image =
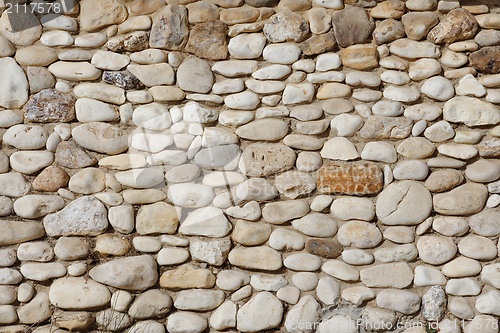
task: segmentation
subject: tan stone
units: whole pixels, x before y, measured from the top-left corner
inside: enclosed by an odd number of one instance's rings
[[[317,188],[320,193],[329,193],[353,195],[361,195],[374,194],[380,192],[383,187],[383,174],[381,170],[375,163],[369,162],[327,162],[321,167],[318,172]]]
[[[311,37],[299,44],[299,46],[304,55],[314,55],[323,53],[329,51],[333,50],[336,45],[335,37],[332,31],[322,34],[316,35],[312,35]]]
[[[377,50],[375,45],[369,44],[362,44],[350,46],[341,50],[339,54],[342,60],[344,66],[359,70],[365,70],[374,68],[378,66],[378,55]]]
[[[175,269],[166,271],[161,275],[159,283],[161,287],[171,290],[176,290],[198,288],[205,288],[203,289],[212,288],[215,284],[215,275],[210,270],[197,268],[188,265],[184,265]]]
[[[127,8],[115,0],[83,0],[80,4],[80,26],[83,31],[96,31],[104,27],[115,24],[119,24],[123,22],[127,19],[128,15]]]
[[[128,4],[128,8],[131,14],[136,15],[143,15],[152,14],[166,4],[164,0],[135,0]]]
[[[484,47],[479,50],[474,52],[470,54],[469,59],[470,65],[480,72],[490,74],[495,74],[500,73],[500,46],[495,46],[491,47]]]
[[[373,8],[370,12],[370,16],[373,18],[380,18],[378,19],[388,18],[399,19],[404,14],[405,10],[405,3],[401,1],[397,0],[388,0],[377,4],[377,6]]]
[[[479,28],[477,21],[466,9],[458,8],[450,11],[440,23],[429,32],[428,39],[432,42],[437,44],[448,43],[469,39],[474,37]]]
[[[216,20],[209,21],[194,25],[190,31],[189,39],[186,46],[186,51],[192,53],[198,57],[213,60],[219,60],[227,58],[228,48],[226,39],[227,27],[222,21]]]
[[[229,25],[254,22],[259,18],[260,12],[258,9],[251,7],[241,7],[239,8],[223,9],[220,14],[220,20]]]

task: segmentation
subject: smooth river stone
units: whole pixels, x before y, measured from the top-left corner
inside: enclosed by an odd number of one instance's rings
[[[200,208],[188,214],[184,221],[179,228],[179,232],[186,235],[213,237],[223,237],[227,235],[231,229],[231,225],[221,209],[210,206],[206,207]]]
[[[283,172],[288,170],[294,166],[296,158],[294,151],[289,147],[279,143],[255,143],[248,146],[242,153],[240,163],[240,168],[247,176],[256,177],[262,177]]]
[[[383,187],[383,173],[376,163],[368,162],[327,162],[319,169],[317,183],[317,188],[320,193],[331,193],[353,195],[359,195],[374,194],[380,192]]]
[[[28,222],[12,221],[0,220],[0,227],[2,231],[0,234],[0,246],[12,245],[25,242],[43,237],[45,233],[42,224],[35,222]]]
[[[20,149],[38,149],[44,147],[46,143],[48,138],[48,134],[45,129],[41,126],[37,125],[31,125],[20,124],[10,127],[3,135],[3,143],[14,147]]]
[[[401,262],[395,263],[381,264],[371,267],[362,269],[360,272],[361,281],[368,287],[387,288],[396,288],[401,289],[410,285],[413,280],[413,270],[407,263]],[[386,274],[386,272],[392,272],[390,275]]]
[[[257,141],[273,141],[281,139],[288,133],[288,124],[282,120],[276,119],[260,119],[249,123],[238,128],[235,132],[238,136],[244,139],[252,140]]]
[[[59,308],[63,309],[72,310],[89,309],[103,306],[109,303],[111,299],[111,293],[107,287],[90,279],[81,277],[65,277],[55,280],[51,285],[49,295],[50,302]]]
[[[215,195],[213,189],[209,186],[201,184],[191,183],[183,183],[181,184],[173,184],[168,186],[168,190],[167,194],[169,199],[174,205],[187,208],[198,208],[207,206],[211,204],[213,199]]]
[[[392,183],[383,190],[378,197],[376,203],[376,212],[377,216],[381,222],[387,225],[415,225],[425,220],[429,215],[432,210],[432,197],[429,191],[421,184],[414,181],[406,180],[395,183]]]
[[[279,252],[267,246],[259,246],[257,247],[238,247],[233,249],[229,254],[228,259],[231,264],[245,269],[273,271],[279,270],[282,266],[282,259]]]
[[[488,191],[485,185],[474,183],[468,183],[455,188],[448,192],[434,195],[433,200],[434,210],[439,213],[445,215],[467,215],[479,212],[482,210],[486,202],[488,195]]]
[[[164,174],[161,169],[157,168],[149,167],[151,168],[141,168],[118,172],[114,175],[119,182],[123,185],[135,188],[149,188],[159,184],[163,182],[164,178]]]
[[[116,126],[105,123],[95,122],[94,122],[76,126],[72,131],[72,135],[77,144],[84,148],[109,155],[116,155],[128,149],[128,136],[126,132]]]

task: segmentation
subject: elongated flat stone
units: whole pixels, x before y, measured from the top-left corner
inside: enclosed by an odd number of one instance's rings
[[[375,163],[369,162],[350,162],[352,163],[333,162],[325,163],[318,171],[317,188],[320,193],[329,193],[353,195],[365,195],[378,193],[383,189],[383,172]]]

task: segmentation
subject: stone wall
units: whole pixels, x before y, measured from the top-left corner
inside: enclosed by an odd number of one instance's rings
[[[167,0],[63,0],[26,7],[0,0],[0,133],[3,138],[0,167],[0,332],[242,332],[437,332],[497,333],[500,310],[500,160],[500,13],[495,0],[476,2],[433,0]]]

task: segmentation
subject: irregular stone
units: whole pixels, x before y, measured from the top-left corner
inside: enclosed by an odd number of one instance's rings
[[[270,43],[286,42],[299,42],[303,40],[309,31],[309,26],[307,22],[300,14],[289,11],[282,11],[270,17],[269,22],[264,25],[263,32]]]
[[[227,26],[221,21],[214,19],[194,25],[190,30],[189,37],[186,47],[186,51],[192,53],[198,57],[211,60],[221,60],[227,58],[228,48],[226,40],[227,30]],[[192,17],[192,13],[188,5],[189,15],[190,21]]]
[[[366,42],[370,37],[375,27],[375,23],[369,16],[367,12],[363,8],[355,7],[348,7],[340,11],[336,12],[332,16],[332,24],[337,42],[341,47],[347,47],[354,44],[360,44]]]
[[[89,272],[90,277],[97,281],[117,288],[129,290],[144,290],[154,285],[158,281],[157,265],[156,261],[150,255],[144,255],[142,256],[130,257],[115,259],[94,267]]]
[[[386,142],[368,142],[364,147],[360,157],[364,160],[377,161],[388,163],[395,163],[397,160],[397,154],[395,148],[390,144]]]
[[[80,19],[81,28],[86,31],[95,31],[107,26],[121,23],[126,20],[128,14],[125,6],[114,0],[106,0],[102,3],[97,2],[94,0],[85,0],[80,4],[81,21]]]
[[[188,14],[185,6],[171,4],[173,5],[168,5],[156,11],[152,19],[153,22],[151,28],[149,43],[150,47],[171,50],[179,50],[183,47],[187,40],[189,32],[188,27],[188,19],[187,21]]]
[[[242,332],[256,332],[273,328],[279,326],[282,320],[283,312],[283,305],[277,298],[267,291],[263,291],[258,293],[254,296],[238,310],[237,317],[237,329]]]
[[[347,139],[343,137],[337,137],[329,140],[325,143],[320,153],[321,157],[330,159],[335,160],[341,160],[345,161],[352,160],[359,158],[360,156],[357,150],[352,142]]]
[[[376,116],[370,116],[365,122],[359,133],[365,139],[404,139],[408,137],[410,133],[413,122],[408,118]]]
[[[320,304],[310,295],[306,295],[301,298],[296,305],[290,308],[285,318],[284,325],[288,332],[298,332],[298,327],[306,327],[313,326],[317,322],[319,315],[320,308]],[[304,332],[309,332],[312,330],[301,330],[300,331]]]
[[[305,102],[311,102],[314,96],[315,89],[313,85],[309,83],[292,84],[287,84],[283,93],[282,102],[285,105],[293,104],[297,104]]]
[[[177,82],[180,88],[186,91],[190,91],[200,93],[205,93],[209,92],[212,88],[214,81],[213,75],[210,68],[209,64],[205,61],[195,57],[187,57],[182,63],[179,67],[177,71]]]
[[[32,97],[28,103],[24,107],[25,118],[33,122],[67,122],[72,121],[75,117],[74,105],[76,100],[71,95],[63,94],[53,89],[47,89],[41,91]]]
[[[443,118],[448,121],[453,122],[462,122],[469,126],[477,126],[495,124],[500,123],[500,114],[497,108],[492,103],[481,101],[477,98],[461,96],[458,96],[446,102],[443,109]]]
[[[437,216],[433,221],[432,227],[436,231],[446,236],[459,236],[463,235],[467,232],[469,227],[467,222],[464,218],[457,217]]]
[[[437,44],[448,43],[452,43],[456,41],[466,40],[472,38],[477,32],[479,27],[477,21],[471,13],[465,9],[459,8],[450,11],[439,24],[430,31],[427,38],[432,42]]]
[[[433,199],[434,210],[440,214],[449,215],[467,215],[479,212],[483,209],[487,198],[487,190],[484,185],[472,183],[467,183],[456,188],[448,192],[440,194],[436,194]]]
[[[404,29],[407,36],[411,39],[415,40],[419,40],[426,36],[432,27],[439,23],[439,19],[437,15],[433,13],[429,12],[410,12],[402,16],[402,20],[401,20],[404,25]]]
[[[134,75],[126,71],[104,71],[102,77],[103,81],[109,83],[126,90],[130,90],[134,89],[138,90],[144,88],[144,86],[140,80]]]
[[[243,152],[241,156],[240,167],[247,176],[260,177],[279,173],[290,169],[295,163],[296,156],[292,149],[282,144],[268,143],[255,143],[248,146]]]
[[[137,214],[136,221],[136,228],[137,232],[144,235],[147,234],[163,233],[168,234],[172,234],[176,232],[179,221],[177,213],[174,207],[165,202],[158,202],[149,205],[145,205],[140,208]]]
[[[472,230],[477,234],[481,236],[490,237],[494,237],[500,234],[500,228],[495,222],[498,216],[499,212],[497,209],[485,209],[479,213],[471,216],[469,220],[469,225]]]
[[[385,43],[389,43],[396,40],[405,37],[405,29],[402,22],[390,18],[381,22],[376,27],[373,32],[373,40],[377,43],[375,44],[381,45]]]
[[[44,228],[48,235],[53,236],[68,236],[72,235],[95,236],[104,232],[108,226],[107,211],[103,204],[93,196],[83,196],[71,202],[64,208],[58,212],[45,216],[43,220]]]
[[[445,292],[441,286],[432,286],[422,297],[422,316],[428,321],[437,321],[441,319],[444,314],[445,309],[447,301]]]
[[[301,196],[311,193],[316,187],[316,183],[312,176],[307,173],[294,171],[289,171],[284,173],[283,173],[276,177],[274,185],[277,190],[282,194],[291,199],[295,199]]]
[[[227,235],[231,228],[231,226],[221,210],[210,206],[208,207],[201,208],[189,213],[179,229],[180,232],[186,235],[195,235],[211,237],[223,237]]]
[[[62,197],[58,196],[40,195],[33,194],[35,195],[26,195],[22,197],[15,201],[13,206],[15,213],[21,217],[25,218],[34,219],[41,217],[54,212],[64,207],[65,203]]]
[[[262,210],[262,216],[266,222],[274,224],[281,224],[289,220],[290,220],[302,217],[309,212],[309,206],[306,201],[300,200],[293,200],[291,201],[285,201],[281,202],[269,203],[265,204]]]
[[[492,161],[481,159],[471,164],[466,167],[465,176],[470,180],[474,182],[483,183],[487,183],[492,182],[496,180],[500,177],[500,166]]]
[[[70,168],[81,168],[93,165],[97,162],[95,158],[91,156],[74,141],[70,140],[61,142],[57,147],[55,155],[55,160],[60,166]]]
[[[0,20],[0,30],[2,34],[7,40],[16,45],[24,46],[33,45],[38,40],[39,40],[42,34],[42,27],[34,12],[22,6],[19,10],[4,10]]]
[[[318,34],[314,34],[309,38],[299,44],[299,47],[303,54],[309,56],[311,55],[322,54],[329,51],[332,51],[336,45],[335,37],[333,31],[329,31],[329,32],[317,35]]]
[[[424,136],[428,139],[433,142],[443,142],[449,140],[455,136],[455,132],[450,124],[447,121],[443,120],[437,122],[425,129]]]
[[[500,72],[500,65],[499,46],[492,46],[490,47],[484,47],[477,51],[473,52],[469,55],[469,64],[474,68],[480,72],[488,74],[496,74]]]
[[[78,237],[65,237],[63,236],[58,239],[56,244],[54,248],[54,252],[59,259],[66,260],[73,260],[80,259],[84,258],[88,256],[90,252],[90,245],[84,238]]]
[[[377,193],[382,190],[383,184],[383,174],[379,167],[373,163],[369,162],[356,162],[350,163],[331,162],[323,164],[319,171],[317,186],[319,193],[332,193],[352,195],[361,195]]]

